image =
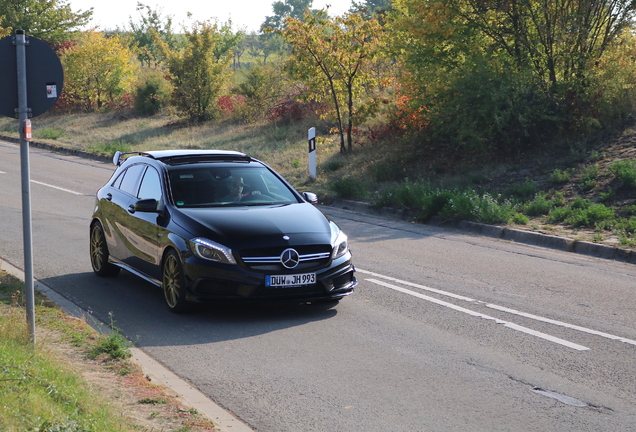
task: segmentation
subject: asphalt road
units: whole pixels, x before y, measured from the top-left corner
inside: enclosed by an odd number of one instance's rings
[[[636,266],[540,248],[323,207],[349,235],[360,282],[357,292],[332,308],[316,305],[201,307],[186,315],[171,315],[164,307],[161,291],[125,272],[110,280],[93,276],[88,257],[88,226],[96,190],[111,176],[113,165],[31,149],[31,165],[35,277],[84,309],[89,317],[114,324],[139,347],[260,432],[351,431],[636,431]],[[0,142],[0,257],[22,268],[22,239],[19,147]]]

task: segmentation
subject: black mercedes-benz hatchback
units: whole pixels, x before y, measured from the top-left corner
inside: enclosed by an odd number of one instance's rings
[[[316,196],[307,192],[299,193],[275,171],[262,162],[238,152],[202,150],[165,150],[140,153],[115,153],[114,162],[118,167],[106,185],[97,192],[95,208],[90,225],[90,257],[94,272],[100,276],[113,276],[123,268],[162,288],[168,308],[174,312],[184,312],[191,301],[265,301],[274,300],[298,302],[337,301],[352,293],[357,283],[346,236],[337,225],[314,207]]]

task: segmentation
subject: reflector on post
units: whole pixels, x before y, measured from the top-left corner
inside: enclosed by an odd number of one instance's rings
[[[316,179],[316,131],[315,127],[311,127],[308,132],[309,154],[309,171],[311,179]]]
[[[32,137],[32,129],[31,120],[27,119],[23,122],[24,139],[28,141],[31,141]]]

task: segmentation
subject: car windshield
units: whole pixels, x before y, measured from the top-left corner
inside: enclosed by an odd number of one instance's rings
[[[298,203],[299,201],[289,188],[275,175],[265,167],[241,165],[236,166],[186,165],[171,168],[169,172],[170,187],[175,205],[180,208],[209,207],[238,206],[275,205]]]

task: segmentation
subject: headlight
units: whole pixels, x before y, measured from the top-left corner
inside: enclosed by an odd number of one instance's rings
[[[335,240],[332,241],[332,259],[336,259],[344,255],[349,251],[348,244],[348,240],[347,236],[334,225],[332,225],[332,240],[335,236]]]
[[[191,240],[192,248],[197,256],[203,259],[222,263],[235,265],[236,263],[232,253],[231,249],[218,243],[202,238],[196,238]]]

